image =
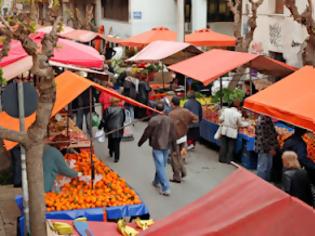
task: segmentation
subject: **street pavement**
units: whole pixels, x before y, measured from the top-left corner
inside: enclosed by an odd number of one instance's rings
[[[138,122],[133,128],[135,140],[130,142],[122,142],[121,147],[121,159],[119,163],[114,163],[109,156],[106,143],[95,143],[95,148],[97,156],[113,169],[131,185],[139,194],[148,208],[153,219],[161,219],[190,203],[208,192],[216,186],[235,169],[233,166],[222,164],[217,161],[218,157],[217,152],[204,145],[198,144],[195,150],[191,152],[187,160],[187,165],[188,175],[181,184],[175,184],[171,183],[171,196],[167,197],[160,195],[156,189],[152,186],[152,182],[155,171],[152,154],[152,150],[149,146],[147,142],[140,148],[136,145],[147,123]],[[16,219],[20,213],[15,204],[15,196],[22,193],[20,189],[15,189],[11,186],[0,186],[0,236],[16,236]],[[167,165],[168,176],[172,177],[171,165]]]
[[[149,146],[147,142],[140,148],[136,145],[147,123],[138,122],[133,128],[135,140],[131,142],[122,142],[121,149],[121,159],[119,163],[115,163],[109,156],[106,144],[95,143],[97,156],[103,160],[132,186],[139,194],[149,209],[151,216],[155,219],[161,219],[182,208],[187,204],[197,199],[211,190],[235,169],[233,166],[219,163],[217,152],[204,145],[197,144],[195,151],[190,152],[187,162],[188,175],[181,184],[171,183],[171,196],[167,197],[160,195],[156,189],[152,186],[152,182],[155,171],[152,154],[152,150]],[[167,166],[168,177],[172,177],[171,165]]]

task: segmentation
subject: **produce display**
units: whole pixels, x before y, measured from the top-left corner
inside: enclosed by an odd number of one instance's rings
[[[49,125],[49,134],[48,141],[57,143],[64,144],[64,146],[68,146],[72,144],[80,143],[84,146],[89,146],[90,142],[89,140],[82,130],[79,129],[75,124],[73,120],[69,118],[68,125],[68,132],[67,129],[67,117],[65,116],[59,116],[58,119],[52,119]],[[85,145],[82,144],[87,144]]]
[[[99,160],[93,155],[93,159],[95,168],[95,175],[100,177],[92,190],[91,184],[78,179],[80,178],[72,179],[70,183],[67,183],[62,186],[60,193],[46,193],[45,199],[47,210],[48,212],[55,211],[71,210],[80,209],[97,208],[130,205],[140,204],[141,200],[134,190],[129,187],[125,180],[119,177],[119,175],[112,170],[101,161]],[[90,153],[88,152],[82,152],[79,154],[66,154],[65,159],[69,161],[75,161],[75,170],[82,173],[86,176],[91,176]]]

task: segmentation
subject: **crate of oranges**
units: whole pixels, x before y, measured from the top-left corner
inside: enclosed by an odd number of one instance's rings
[[[78,178],[72,179],[70,183],[67,183],[62,186],[59,193],[50,192],[45,194],[45,199],[47,210],[48,212],[63,211],[69,211],[79,209],[106,208],[142,204],[140,199],[136,192],[127,184],[125,180],[116,173],[93,155],[92,157],[94,162],[95,170],[95,175],[99,176],[97,183],[95,183],[92,190],[91,184],[79,180]],[[75,167],[76,171],[80,172],[87,176],[91,176],[91,171],[90,152],[82,152],[79,154],[67,154],[65,157],[66,160],[75,160]]]

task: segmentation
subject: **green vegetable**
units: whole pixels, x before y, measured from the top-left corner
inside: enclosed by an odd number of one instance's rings
[[[215,103],[220,103],[221,101],[221,96],[223,99],[223,103],[231,104],[235,101],[237,100],[241,101],[243,100],[245,96],[245,92],[244,91],[240,89],[235,89],[233,90],[226,88],[223,89],[218,91],[213,97],[212,101]]]

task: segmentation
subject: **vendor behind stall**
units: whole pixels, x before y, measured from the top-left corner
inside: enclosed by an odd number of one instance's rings
[[[45,192],[49,192],[53,190],[53,188],[57,175],[60,175],[72,178],[75,178],[81,175],[81,174],[69,168],[63,157],[62,153],[56,148],[49,145],[45,145],[43,155],[43,166],[44,182],[44,186]],[[20,160],[21,154],[20,147],[18,146],[12,151],[13,159],[19,160],[16,166],[13,171],[15,185],[21,185],[21,164]]]

